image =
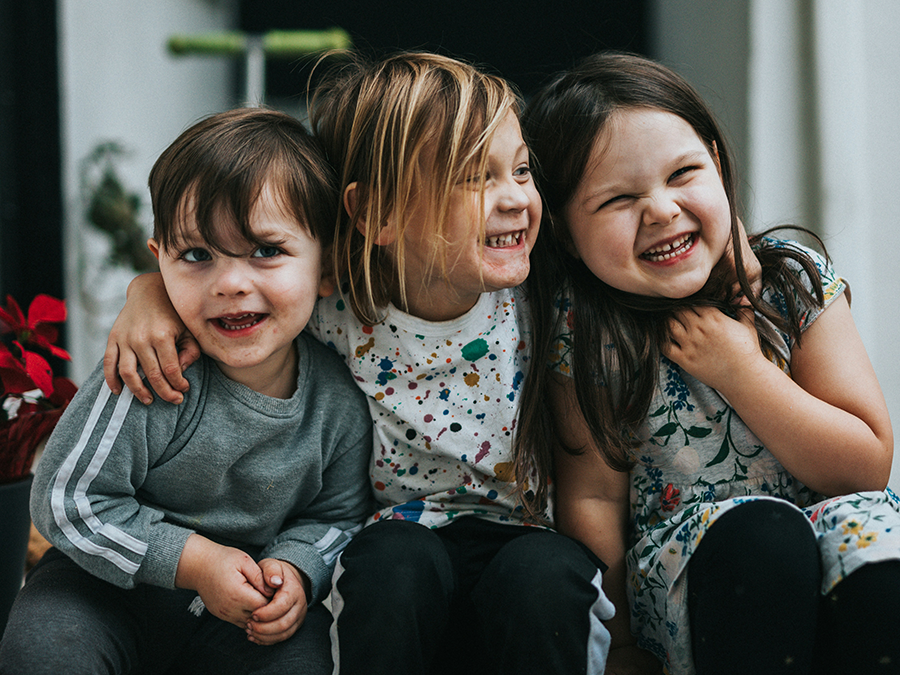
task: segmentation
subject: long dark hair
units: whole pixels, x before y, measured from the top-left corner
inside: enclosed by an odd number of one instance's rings
[[[742,227],[738,218],[736,179],[726,140],[711,112],[695,90],[680,75],[652,60],[632,54],[609,52],[590,56],[571,70],[558,75],[531,100],[522,115],[523,130],[536,162],[538,185],[546,204],[541,231],[533,252],[528,288],[533,325],[534,360],[525,384],[516,437],[517,472],[532,468],[545,478],[552,474],[552,446],[559,441],[546,402],[550,373],[547,363],[561,330],[564,312],[556,305],[567,288],[573,317],[570,358],[579,405],[595,442],[610,467],[626,471],[632,464],[633,433],[645,419],[657,382],[660,347],[668,338],[668,322],[679,308],[709,304],[733,313],[744,295],[758,313],[799,343],[801,314],[809,307],[823,304],[817,267],[809,257],[793,247],[759,247],[756,253],[762,267],[764,284],[785,296],[786,317],[753,293],[744,265],[741,242]],[[652,298],[627,293],[605,284],[568,251],[569,235],[563,215],[584,175],[595,141],[614,112],[632,108],[650,108],[674,114],[688,122],[713,156],[717,155],[731,216],[733,262],[726,256],[716,265],[706,285],[694,295],[681,299]],[[800,264],[817,290],[815,298],[789,268],[792,260]],[[544,504],[547,480],[540,481],[532,506]],[[761,342],[771,345],[769,333],[759,328]],[[759,244],[763,235],[750,237],[751,246]],[[583,448],[566,448],[578,454]]]

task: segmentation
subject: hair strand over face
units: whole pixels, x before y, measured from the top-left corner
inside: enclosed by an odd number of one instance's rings
[[[317,88],[311,104],[310,120],[337,171],[342,190],[355,183],[355,209],[338,213],[334,266],[346,287],[352,309],[360,321],[369,325],[379,322],[394,293],[398,292],[405,307],[407,286],[418,281],[406,278],[404,236],[410,227],[425,228],[433,244],[432,264],[447,270],[443,250],[453,190],[468,174],[483,171],[492,137],[508,111],[518,109],[516,94],[504,80],[481,72],[468,64],[435,54],[408,52],[369,62],[357,55],[331,68]],[[384,228],[393,228],[391,247],[376,245]],[[425,214],[426,223],[411,222],[411,213]]]

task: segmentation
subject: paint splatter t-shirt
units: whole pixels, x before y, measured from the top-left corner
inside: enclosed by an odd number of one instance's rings
[[[527,369],[531,346],[521,330],[528,326],[522,292],[514,288],[484,294],[471,310],[459,318],[444,322],[428,322],[389,306],[384,321],[371,327],[361,325],[339,293],[319,300],[308,329],[343,356],[360,387],[367,395],[374,424],[373,456],[369,474],[380,509],[369,522],[385,518],[410,520],[431,527],[439,527],[460,516],[473,515],[494,521],[521,525],[524,519],[515,497],[512,440],[520,391]]]

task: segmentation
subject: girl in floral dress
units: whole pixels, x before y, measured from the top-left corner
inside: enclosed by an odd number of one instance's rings
[[[536,323],[535,348],[550,351],[555,369],[533,368],[526,383],[519,437],[537,453],[559,438],[564,448],[542,457],[545,472],[555,461],[558,527],[592,547],[627,588],[632,630],[640,646],[657,654],[669,673],[900,673],[900,502],[887,486],[893,451],[893,436],[884,398],[850,313],[848,284],[834,273],[827,258],[798,243],[761,235],[747,237],[735,210],[735,177],[723,137],[705,104],[681,77],[653,61],[626,54],[601,54],[558,77],[530,102],[522,122],[538,161],[547,212],[529,278]],[[553,404],[542,415],[540,399],[549,392]]]

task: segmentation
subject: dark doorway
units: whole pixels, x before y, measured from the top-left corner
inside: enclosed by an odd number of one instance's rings
[[[323,2],[319,0],[241,0],[239,29],[260,33],[272,30],[324,29],[337,26],[351,34],[355,47],[365,53],[378,54],[404,49],[433,51],[474,62],[513,81],[526,97],[552,73],[570,66],[579,58],[603,49],[619,49],[645,53],[647,40],[645,0],[522,0],[518,2],[458,0],[443,2],[423,2],[416,0]],[[274,97],[297,96],[305,83],[302,64],[270,61],[267,67],[267,91]]]
[[[41,292],[63,298],[62,216],[56,4],[56,0],[0,0],[0,298],[10,294],[25,308],[33,297]]]

